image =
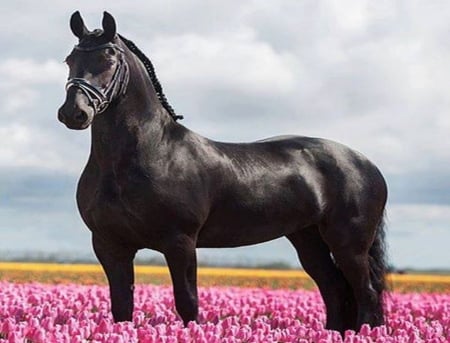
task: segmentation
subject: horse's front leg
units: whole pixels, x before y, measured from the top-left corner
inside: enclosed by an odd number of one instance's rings
[[[195,239],[188,236],[180,234],[170,240],[164,253],[171,275],[173,286],[176,310],[183,321],[185,326],[191,321],[197,321],[198,311],[197,278],[196,245]]]
[[[115,322],[126,321],[132,321],[133,306],[134,280],[133,260],[136,253],[136,249],[129,249],[111,244],[102,240],[94,234],[93,237],[93,245],[94,251],[106,274],[109,284],[110,290],[111,306],[113,317]]]

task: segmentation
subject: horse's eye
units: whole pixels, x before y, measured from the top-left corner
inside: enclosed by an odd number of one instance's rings
[[[106,54],[109,55],[114,56],[116,53],[114,49],[112,48],[106,48],[105,51]]]
[[[110,51],[115,51],[112,49],[107,48],[99,53],[97,58],[99,63],[103,63],[107,61],[112,61],[111,56],[112,56],[116,53],[111,54]]]
[[[103,68],[110,67],[113,65],[114,65],[114,60],[108,56],[104,54],[100,54],[102,55],[99,55],[97,60],[100,66],[101,65]]]

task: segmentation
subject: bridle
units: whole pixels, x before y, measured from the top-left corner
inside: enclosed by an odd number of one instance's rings
[[[89,105],[94,109],[94,115],[99,114],[105,111],[113,100],[125,94],[129,79],[129,67],[124,55],[124,50],[116,44],[110,42],[104,44],[92,47],[84,47],[77,45],[75,45],[74,49],[79,51],[86,52],[94,51],[109,48],[111,48],[119,52],[119,60],[115,71],[110,81],[106,86],[101,88],[93,85],[87,80],[84,78],[72,78],[68,80],[65,87],[66,91],[72,87],[77,87],[85,94],[89,101]]]

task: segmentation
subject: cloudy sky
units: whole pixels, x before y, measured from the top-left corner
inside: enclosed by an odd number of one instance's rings
[[[450,3],[446,1],[341,1],[322,0],[298,1],[114,1],[78,1],[75,8],[65,1],[2,1],[0,15],[0,255],[11,256],[54,253],[66,256],[92,256],[89,233],[80,220],[74,202],[76,182],[88,156],[90,132],[69,131],[56,120],[56,111],[64,99],[64,85],[67,73],[63,60],[76,42],[67,23],[73,10],[80,10],[88,27],[92,29],[100,27],[103,9],[116,17],[119,32],[136,43],[152,59],[169,101],[178,113],[185,116],[184,125],[210,138],[227,141],[248,141],[280,134],[296,134],[324,137],[341,142],[362,152],[380,167],[389,183],[388,229],[391,263],[400,268],[450,268],[450,137],[450,93],[448,88],[450,77]],[[221,251],[200,251],[200,257],[242,260],[262,259],[295,261],[295,254],[283,240],[267,246]]]

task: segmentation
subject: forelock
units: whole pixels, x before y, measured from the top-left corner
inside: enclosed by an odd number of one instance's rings
[[[108,42],[106,38],[105,38],[103,34],[105,32],[101,29],[95,29],[84,36],[80,41],[78,45],[78,46],[83,48],[90,47],[94,47]]]

